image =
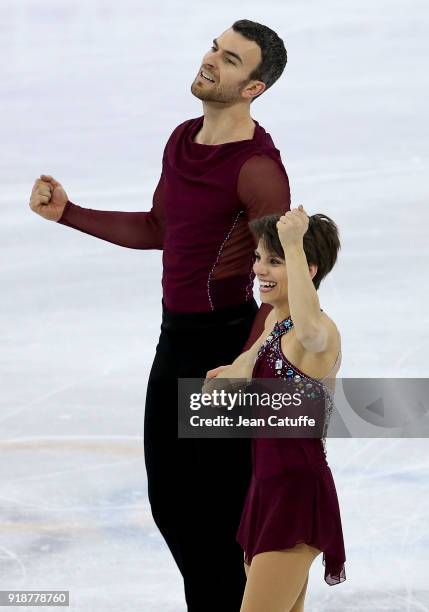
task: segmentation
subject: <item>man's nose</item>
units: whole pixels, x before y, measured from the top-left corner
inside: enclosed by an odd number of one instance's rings
[[[208,51],[204,57],[203,63],[207,65],[209,67],[215,67],[216,63],[216,55],[217,51]]]
[[[212,72],[214,72],[216,71],[216,67],[215,62],[205,58],[205,59],[203,62],[203,67]]]

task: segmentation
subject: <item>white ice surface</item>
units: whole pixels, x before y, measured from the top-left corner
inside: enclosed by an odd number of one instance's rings
[[[271,133],[289,173],[294,206],[302,202],[310,213],[323,212],[336,219],[343,237],[338,265],[319,291],[322,306],[336,321],[343,335],[343,376],[427,377],[429,259],[427,188],[429,143],[427,126],[429,6],[420,0],[246,2],[186,3],[182,1],[2,0],[0,7],[1,94],[0,109],[3,152],[0,162],[1,318],[1,392],[0,589],[70,589],[72,611],[185,611],[181,578],[153,522],[148,505],[142,443],[145,387],[159,332],[161,254],[122,248],[36,217],[27,206],[33,182],[41,173],[51,174],[63,184],[71,200],[85,207],[116,210],[148,210],[159,175],[165,139],[179,122],[201,115],[201,103],[190,94],[190,85],[211,41],[239,17],[270,24],[285,40],[290,59],[282,79],[252,106],[252,115]],[[328,451],[340,501],[347,557],[347,582],[331,588],[323,582],[320,556],[311,569],[306,608],[314,612],[391,611],[428,611],[429,514],[429,455],[427,439],[329,439]]]

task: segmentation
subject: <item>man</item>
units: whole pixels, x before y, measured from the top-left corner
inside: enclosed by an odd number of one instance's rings
[[[163,249],[163,315],[161,333],[148,383],[145,414],[145,457],[148,481],[148,493],[153,516],[183,576],[187,604],[189,612],[239,612],[245,581],[241,552],[235,538],[251,470],[250,440],[177,439],[177,379],[181,377],[204,377],[208,370],[231,361],[261,333],[268,308],[258,309],[252,293],[254,241],[247,223],[266,214],[283,213],[291,207],[288,179],[279,154],[270,136],[250,115],[250,104],[280,77],[286,64],[286,52],[282,40],[267,26],[241,19],[216,39],[206,54],[191,87],[192,94],[203,101],[204,116],[184,122],[174,129],[164,149],[161,177],[155,191],[151,210],[147,212],[102,211],[83,208],[71,202],[60,183],[48,175],[42,175],[33,188],[29,207],[44,217],[121,246],[139,249]]]

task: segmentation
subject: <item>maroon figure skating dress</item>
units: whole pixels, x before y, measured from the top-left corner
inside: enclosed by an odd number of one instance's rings
[[[345,581],[345,553],[340,512],[334,480],[326,456],[326,431],[333,405],[331,395],[323,381],[306,375],[287,360],[281,349],[280,338],[294,326],[290,316],[285,321],[275,324],[273,330],[259,350],[252,373],[252,378],[293,378],[296,385],[302,388],[302,394],[312,384],[323,390],[327,399],[323,434],[321,438],[253,438],[252,443],[252,476],[246,498],[236,539],[244,550],[246,563],[250,564],[254,555],[258,553],[292,548],[299,543],[306,543],[323,551],[324,579],[331,586]],[[332,373],[340,356],[340,352],[330,373]]]

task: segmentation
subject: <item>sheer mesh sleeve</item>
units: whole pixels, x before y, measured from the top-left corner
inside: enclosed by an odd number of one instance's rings
[[[262,217],[269,214],[282,214],[290,209],[290,190],[288,177],[284,169],[274,160],[267,156],[259,155],[252,157],[244,163],[240,171],[237,190],[239,197],[247,213],[247,221]],[[247,351],[263,332],[266,318],[272,309],[270,304],[262,304],[256,315],[250,334],[242,351]]]
[[[273,159],[264,155],[255,155],[246,161],[241,168],[239,175],[237,189],[238,196],[246,211],[248,221],[270,214],[282,214],[290,209],[290,190],[288,177],[284,169]]]
[[[163,249],[164,236],[165,232],[164,201],[163,195],[165,178],[163,172],[154,193],[151,211],[143,212],[107,211],[90,209],[81,207],[68,200],[62,216],[57,222],[120,246],[137,249]]]

